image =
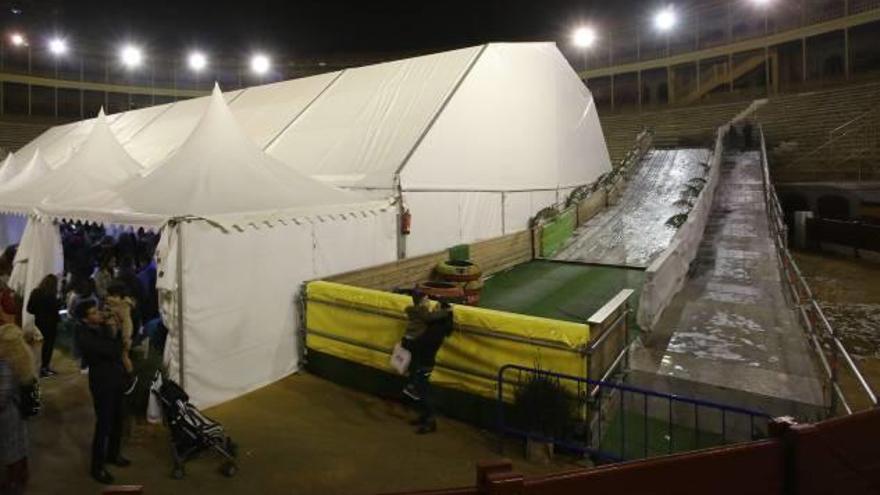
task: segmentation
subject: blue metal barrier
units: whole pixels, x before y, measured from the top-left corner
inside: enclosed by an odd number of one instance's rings
[[[770,416],[759,411],[616,383],[602,381],[509,364],[500,368],[497,377],[497,429],[500,450],[505,436],[511,435],[554,444],[558,448],[590,456],[602,461],[611,462],[661,455],[756,439],[765,437]],[[524,385],[536,379],[546,380],[559,390],[564,390],[567,402],[566,413],[571,415],[570,424],[556,425],[552,431],[525,425],[531,419],[519,417],[522,404],[517,404],[517,395]],[[505,391],[513,391],[513,396],[505,396]]]

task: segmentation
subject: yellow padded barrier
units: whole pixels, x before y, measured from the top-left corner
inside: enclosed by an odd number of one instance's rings
[[[491,398],[497,396],[495,386],[498,369],[505,364],[515,364],[586,377],[587,363],[583,351],[589,341],[588,325],[473,307],[455,305],[454,310],[455,333],[441,347],[432,381],[436,384]],[[411,304],[411,297],[330,282],[319,281],[306,284],[306,308],[307,348],[382,370],[393,372],[388,364],[390,352],[403,335],[406,323],[405,308]]]

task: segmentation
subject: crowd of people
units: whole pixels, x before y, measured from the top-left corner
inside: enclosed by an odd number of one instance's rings
[[[161,351],[167,333],[161,323],[153,255],[158,237],[150,232],[125,232],[113,238],[102,227],[66,224],[61,227],[65,271],[61,278],[48,274],[28,296],[26,307],[22,307],[22,294],[15,294],[7,285],[15,257],[14,247],[7,248],[0,256],[0,440],[2,468],[0,472],[0,493],[23,493],[28,479],[27,418],[39,412],[39,382],[57,374],[51,365],[58,332],[68,331],[73,337],[73,355],[79,360],[81,371],[87,373],[95,414],[95,426],[91,451],[91,476],[100,483],[113,483],[113,478],[106,465],[127,466],[131,463],[121,453],[126,395],[136,387],[137,377],[131,350],[147,341],[150,348]],[[438,351],[453,329],[451,307],[444,302],[436,303],[419,291],[411,291],[413,304],[406,308],[408,323],[400,345],[407,363],[399,370],[408,377],[403,395],[418,414],[412,422],[419,434],[435,432],[437,425],[431,401],[430,380]],[[21,329],[22,309],[34,316],[34,329]],[[42,351],[35,358],[31,346],[42,340]]]
[[[15,294],[8,285],[15,257],[15,246],[10,246],[0,256],[0,440],[2,468],[0,472],[0,493],[22,493],[27,483],[27,418],[39,411],[39,381],[56,375],[51,362],[59,332],[69,332],[72,337],[72,349],[83,373],[87,373],[96,419],[91,456],[91,476],[100,483],[111,483],[114,479],[105,467],[109,464],[124,467],[131,463],[121,455],[122,426],[125,413],[124,396],[133,390],[138,382],[131,351],[140,345],[162,350],[166,332],[161,323],[156,286],[156,266],[152,256],[159,236],[151,231],[124,232],[114,237],[98,225],[62,224],[61,231],[65,270],[61,277],[49,273],[29,295],[23,308],[23,294]],[[22,328],[22,310],[33,315],[34,325]],[[32,349],[41,341],[43,346],[36,357]]]

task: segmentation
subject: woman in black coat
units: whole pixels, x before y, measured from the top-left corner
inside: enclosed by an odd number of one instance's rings
[[[55,275],[49,274],[41,281],[40,285],[31,292],[28,302],[27,311],[34,315],[36,325],[44,337],[42,351],[40,376],[44,377],[57,374],[50,367],[50,362],[52,357],[60,319],[58,311],[63,306],[58,297],[58,280]]]

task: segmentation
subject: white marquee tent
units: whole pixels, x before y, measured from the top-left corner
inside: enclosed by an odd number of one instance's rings
[[[66,219],[162,229],[158,253],[163,320],[169,328],[168,358],[170,373],[181,378],[196,403],[205,406],[231,399],[298,370],[300,350],[295,331],[299,315],[294,298],[302,281],[392,260],[395,252],[395,211],[387,200],[373,201],[308,178],[265,154],[240,129],[218,90],[203,107],[203,115],[179,147],[144,176],[139,169],[122,184],[75,190],[77,194],[47,195],[45,185],[29,198],[34,210],[16,260],[15,286],[28,292],[44,275],[58,270],[52,262],[60,253],[60,240],[52,220]],[[106,136],[99,118],[89,136],[68,159],[39,182],[50,185],[54,175],[70,177],[86,150],[94,168],[123,169],[134,162],[113,139],[101,150],[95,150],[96,135]],[[11,195],[0,194],[0,209],[26,208],[24,188]],[[6,197],[15,198],[9,206]]]
[[[166,322],[171,329],[172,369],[185,371],[185,385],[202,406],[226,400],[285,375],[298,367],[293,299],[301,281],[389,261],[404,253],[411,256],[524,229],[534,212],[562,200],[575,187],[593,182],[611,168],[592,96],[555,47],[548,43],[501,43],[351,69],[101,117],[51,128],[17,153],[10,163],[23,170],[33,157],[43,159],[50,169],[43,177],[60,176],[80,150],[100,135],[111,138],[88,162],[127,169],[131,160],[143,170],[121,184],[95,184],[66,192],[42,185],[26,195],[17,188],[6,197],[0,181],[0,211],[37,210],[25,238],[44,243],[52,235],[41,231],[49,219],[83,219],[110,224],[163,228],[160,251]],[[396,218],[403,207],[413,213],[412,235],[400,236]]]

